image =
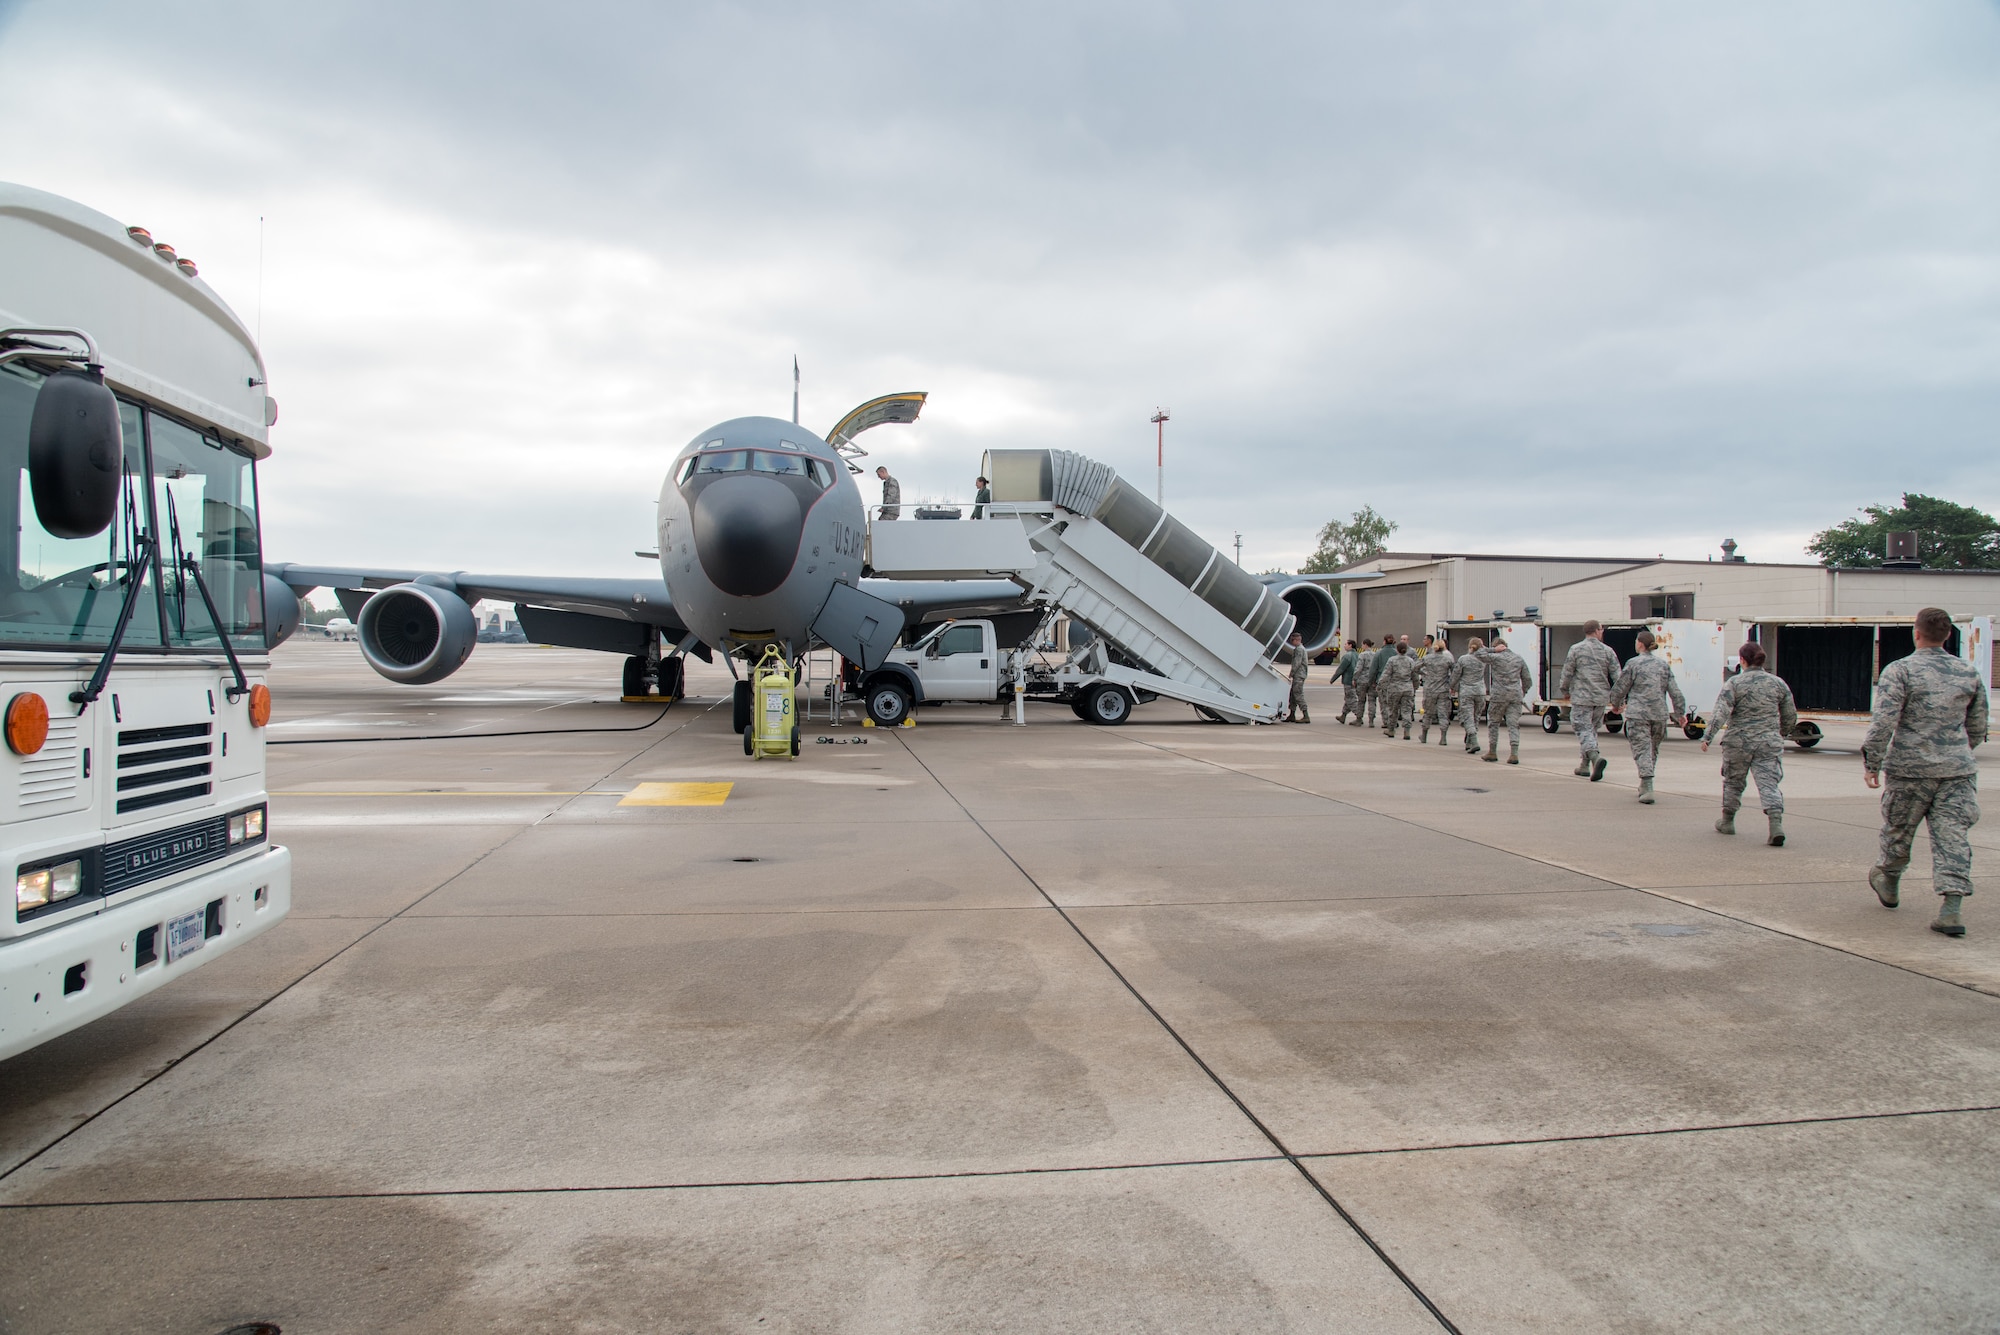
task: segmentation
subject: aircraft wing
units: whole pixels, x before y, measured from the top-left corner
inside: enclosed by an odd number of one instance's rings
[[[316,566],[274,562],[265,569],[302,595],[317,587],[330,587],[337,591],[378,590],[414,580],[451,589],[469,602],[491,600],[659,627],[676,639],[686,636],[686,628],[676,613],[669,592],[659,575],[641,578],[607,578],[516,576],[395,569]]]

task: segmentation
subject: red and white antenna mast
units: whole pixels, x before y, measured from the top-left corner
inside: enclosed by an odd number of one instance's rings
[[[1155,415],[1150,419],[1157,429],[1157,455],[1156,502],[1163,510],[1164,468],[1164,424],[1171,419],[1168,410],[1156,409]]]

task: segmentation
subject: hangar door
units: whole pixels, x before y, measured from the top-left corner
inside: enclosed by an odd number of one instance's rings
[[[1421,582],[1383,587],[1356,588],[1356,628],[1349,634],[1359,643],[1363,638],[1372,639],[1379,646],[1388,638],[1408,634],[1415,644],[1430,629],[1426,624],[1426,585]]]

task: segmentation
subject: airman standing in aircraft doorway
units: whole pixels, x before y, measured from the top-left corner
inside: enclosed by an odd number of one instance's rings
[[[891,476],[886,466],[879,466],[875,472],[882,485],[882,501],[878,517],[884,520],[896,520],[900,518],[900,483]]]

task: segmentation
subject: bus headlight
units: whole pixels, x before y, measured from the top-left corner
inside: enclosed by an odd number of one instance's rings
[[[74,897],[82,888],[82,861],[74,859],[58,865],[22,872],[17,876],[17,912],[36,909]]]
[[[260,839],[265,835],[266,808],[258,807],[230,815],[228,823],[228,842],[231,846]]]

